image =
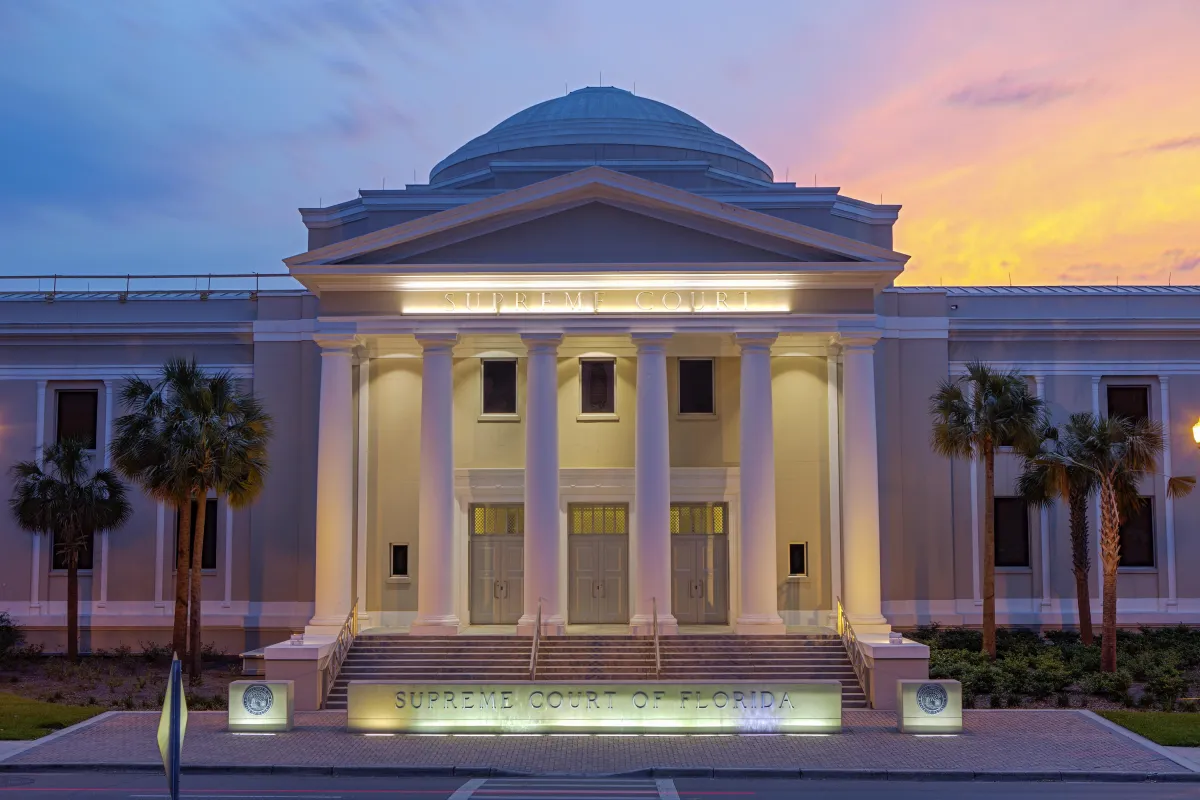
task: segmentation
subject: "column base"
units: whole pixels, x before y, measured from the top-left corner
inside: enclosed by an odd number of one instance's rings
[[[315,616],[309,621],[304,630],[305,636],[322,635],[326,635],[335,636],[339,635],[346,621],[349,611],[347,609],[347,614],[339,617],[331,616]]]
[[[890,633],[891,626],[887,619],[881,615],[858,615],[847,612],[847,617],[856,634],[874,633],[872,634]]]
[[[446,615],[419,617],[409,626],[408,633],[412,636],[450,636],[457,635],[461,626],[460,620],[455,614]]]
[[[738,635],[781,635],[786,633],[786,626],[779,614],[756,614],[740,616],[735,620],[734,633]]]
[[[644,615],[640,614],[633,616],[630,622],[630,634],[637,636],[653,636],[654,623],[652,615]],[[659,615],[658,620],[659,636],[674,636],[678,634],[678,621],[671,615]]]
[[[541,636],[561,636],[565,635],[566,622],[561,616],[557,615],[543,616],[541,624]],[[517,624],[517,635],[532,637],[537,624],[536,615],[522,615]]]

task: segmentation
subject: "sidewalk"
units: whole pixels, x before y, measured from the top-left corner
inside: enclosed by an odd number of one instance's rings
[[[1200,774],[1171,759],[1162,749],[1146,746],[1080,712],[1027,710],[966,711],[965,733],[958,736],[915,736],[896,733],[894,713],[848,708],[843,734],[820,736],[805,735],[354,735],[344,732],[344,712],[297,713],[295,731],[276,735],[237,735],[226,732],[224,712],[191,712],[184,745],[185,770],[326,771],[424,772],[428,774],[574,774],[603,775],[637,773],[719,775],[738,770],[817,777],[901,777],[1076,779],[1137,779],[1200,780]],[[0,763],[0,769],[162,769],[156,743],[157,712],[110,712],[42,741]]]

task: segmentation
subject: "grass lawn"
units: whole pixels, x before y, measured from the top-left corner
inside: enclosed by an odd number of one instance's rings
[[[88,707],[64,705],[24,698],[8,693],[0,693],[0,740],[28,740],[35,739],[90,718],[106,710],[100,707]]]
[[[1200,712],[1187,713],[1177,712],[1131,711],[1097,711],[1102,716],[1160,745],[1167,746],[1183,746],[1200,747]]]

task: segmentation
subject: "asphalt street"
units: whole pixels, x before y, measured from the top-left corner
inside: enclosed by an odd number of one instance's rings
[[[992,800],[1053,798],[1061,800],[1200,800],[1200,784],[1055,782],[1030,783],[804,780],[766,779],[616,779],[564,777],[467,779],[461,778],[379,777],[184,775],[182,797],[192,800],[266,800],[270,798],[303,798],[307,800],[353,800],[357,798],[408,798],[412,800],[687,800],[826,798],[830,800],[865,800],[885,797],[889,800],[955,800],[962,798]],[[92,772],[82,773],[0,775],[0,798],[86,798],[98,800],[168,800],[164,778],[159,774]]]

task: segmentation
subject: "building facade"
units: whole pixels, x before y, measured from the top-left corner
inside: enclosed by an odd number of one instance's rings
[[[182,355],[233,373],[254,389],[276,420],[270,476],[260,501],[237,512],[210,498],[204,589],[205,638],[229,649],[279,642],[294,630],[337,631],[356,604],[364,624],[442,635],[481,625],[501,632],[595,624],[644,634],[652,628],[783,632],[787,626],[829,625],[839,599],[858,630],[929,623],[978,624],[981,610],[982,467],[931,452],[929,397],[973,358],[1022,370],[1058,420],[1075,410],[1150,416],[1166,425],[1166,474],[1197,474],[1200,464],[1190,431],[1200,412],[1200,292],[1190,287],[896,288],[908,257],[891,249],[899,209],[775,180],[766,163],[677,109],[612,88],[588,88],[526,109],[460,148],[434,168],[428,184],[371,192],[329,208],[301,209],[309,250],[285,260],[294,288],[269,290],[226,279],[176,290],[146,281],[142,288],[15,287],[0,301],[0,462],[37,458],[45,444],[70,433],[94,440],[97,463],[103,463],[125,377],[153,376],[165,358]],[[135,494],[135,515],[122,529],[97,537],[83,577],[85,647],[163,639],[171,624],[176,511]],[[1018,458],[1004,451],[997,465],[997,606],[1001,623],[1058,626],[1076,622],[1075,589],[1065,508],[1028,509],[1014,495]],[[1124,527],[1119,609],[1123,623],[1163,624],[1200,621],[1200,578],[1185,566],[1200,562],[1195,498],[1170,499],[1163,476],[1144,482],[1144,510]],[[65,578],[51,543],[21,531],[4,515],[0,605],[35,638],[56,646],[65,625]],[[1093,508],[1093,597],[1100,593]]]

